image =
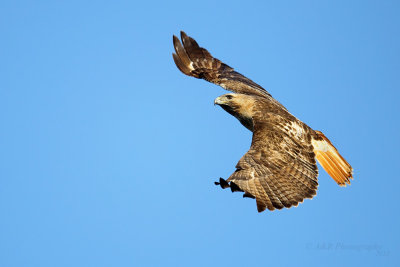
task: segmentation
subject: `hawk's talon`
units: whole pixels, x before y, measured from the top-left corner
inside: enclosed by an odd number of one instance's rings
[[[239,188],[240,187],[235,184],[236,183],[231,182],[230,185],[231,191],[234,192],[244,192],[243,190]]]
[[[220,185],[222,189],[226,189],[226,188],[230,187],[229,183],[221,177],[219,180],[219,182],[215,182],[214,181],[215,185]]]
[[[243,195],[243,198],[250,198],[255,199],[255,197],[249,193],[245,192]]]

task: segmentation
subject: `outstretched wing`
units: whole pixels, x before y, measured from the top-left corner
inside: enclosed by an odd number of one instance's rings
[[[227,179],[232,189],[232,184],[237,186],[244,191],[246,196],[254,196],[256,199],[258,211],[261,212],[267,208],[270,210],[279,209],[286,207],[296,206],[306,198],[312,198],[316,193],[318,183],[317,178],[318,174],[313,147],[311,143],[311,129],[307,128],[300,122],[290,120],[277,115],[270,114],[267,121],[259,122],[255,121],[252,143],[250,150],[241,158],[236,167],[238,169]]]
[[[182,44],[176,36],[173,36],[173,42],[176,54],[173,54],[173,58],[177,67],[178,67],[180,71],[189,76],[206,80],[222,87],[227,90],[243,94],[263,96],[263,97],[272,98],[270,94],[264,89],[262,87],[246,77],[237,72],[232,68],[215,58],[205,49],[200,47],[194,39],[188,36],[181,30],[181,36]]]

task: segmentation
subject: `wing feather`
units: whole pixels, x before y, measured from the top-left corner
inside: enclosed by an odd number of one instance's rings
[[[185,74],[196,78],[203,79],[220,86],[227,90],[239,93],[251,95],[256,95],[268,98],[269,99],[273,99],[269,93],[262,87],[246,77],[237,72],[232,68],[211,55],[207,50],[199,46],[197,42],[192,38],[188,36],[181,30],[181,36],[182,44],[176,36],[173,36],[173,42],[176,54],[173,54],[173,58],[178,69]]]
[[[254,120],[254,128],[252,144],[249,150],[239,161],[236,167],[237,169],[226,181],[233,182],[246,193],[255,196],[259,213],[268,208],[269,210],[280,209],[287,207],[296,206],[305,199],[315,196],[318,185],[317,177],[318,173],[311,138],[307,136],[298,136],[292,133],[288,129],[287,124],[293,123],[288,118],[284,119],[280,116],[271,114],[263,118],[270,118],[267,120]],[[303,135],[312,135],[311,128],[309,133],[304,129]]]

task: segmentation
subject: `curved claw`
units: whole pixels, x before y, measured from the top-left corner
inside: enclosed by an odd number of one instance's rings
[[[214,181],[215,185],[220,185],[222,189],[225,189],[230,187],[229,183],[221,177],[219,180],[219,182],[215,182]]]

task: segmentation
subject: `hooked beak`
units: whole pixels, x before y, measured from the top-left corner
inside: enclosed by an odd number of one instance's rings
[[[222,99],[220,98],[222,97],[217,97],[214,101],[214,107],[216,105],[220,105],[224,103]]]

